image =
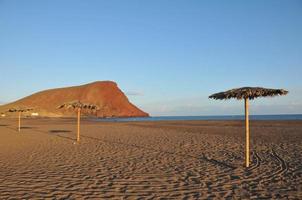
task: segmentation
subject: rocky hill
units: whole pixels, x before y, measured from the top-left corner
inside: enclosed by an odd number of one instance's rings
[[[3,113],[10,109],[17,108],[29,108],[34,109],[29,112],[23,114],[28,115],[35,115],[47,117],[66,117],[75,116],[77,109],[71,108],[58,109],[60,105],[70,102],[81,102],[85,104],[95,105],[96,109],[92,110],[86,109],[82,109],[83,115],[101,117],[145,117],[149,115],[132,104],[125,95],[118,87],[116,83],[111,81],[99,81],[91,83],[85,85],[70,87],[53,89],[42,91],[21,99],[15,102],[0,106],[0,112]],[[8,116],[15,115],[12,113],[4,113]]]

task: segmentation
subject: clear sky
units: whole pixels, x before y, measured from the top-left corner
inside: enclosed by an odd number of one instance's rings
[[[267,0],[239,1],[162,0],[136,1],[112,0],[108,1],[96,0],[83,1],[67,0],[32,1],[0,0],[0,102],[9,102],[44,89],[82,84],[98,80],[114,80],[134,104],[153,115],[204,115],[243,114],[243,102],[234,100],[228,101],[216,101],[207,99],[210,94],[241,86],[258,86],[287,89],[291,92],[287,96],[255,100],[251,104],[251,114],[262,114],[302,113],[302,0]]]

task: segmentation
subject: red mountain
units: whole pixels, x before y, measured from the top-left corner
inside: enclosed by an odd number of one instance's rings
[[[41,116],[53,117],[70,116],[75,116],[76,112],[76,109],[58,109],[58,106],[62,105],[62,104],[74,101],[78,101],[89,104],[93,104],[97,106],[98,110],[92,114],[84,111],[83,115],[93,115],[99,117],[146,117],[150,115],[144,112],[131,103],[122,91],[118,87],[116,83],[111,81],[99,81],[91,83],[85,85],[70,87],[54,89],[47,90],[39,92],[19,100],[15,102],[0,106],[0,112],[4,112],[8,110],[8,109],[21,107],[32,108],[33,110],[26,114],[28,115],[32,113],[37,113]]]

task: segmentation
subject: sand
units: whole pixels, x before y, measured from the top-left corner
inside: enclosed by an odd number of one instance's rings
[[[20,134],[16,130],[16,119],[6,119],[0,118],[0,199],[302,199],[302,121],[251,121],[251,139],[252,163],[249,169],[244,168],[244,129],[242,121],[209,121],[127,122],[121,123],[83,121],[81,140],[80,144],[75,144],[76,134],[75,119],[25,119]]]

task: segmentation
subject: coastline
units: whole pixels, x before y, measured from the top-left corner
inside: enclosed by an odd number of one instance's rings
[[[244,120],[246,116],[242,115],[204,115],[202,116],[161,116],[139,117],[134,117],[112,118],[91,118],[91,120],[100,121],[113,121],[111,122],[118,121],[123,121],[127,122],[136,121],[205,121],[209,120],[213,121],[217,120],[218,121],[240,120]],[[302,114],[281,114],[277,115],[250,115],[250,120],[276,120],[280,121],[287,120],[302,120]]]

